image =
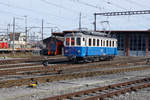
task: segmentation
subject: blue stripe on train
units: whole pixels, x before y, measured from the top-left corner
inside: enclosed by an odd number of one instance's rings
[[[75,56],[79,57],[90,56],[95,56],[99,55],[97,56],[102,55],[117,55],[117,48],[105,47],[65,47],[64,50],[65,51],[64,54],[66,56]]]

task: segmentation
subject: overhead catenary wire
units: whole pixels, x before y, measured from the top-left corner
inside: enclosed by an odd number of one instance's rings
[[[114,6],[120,9],[127,11],[128,9],[121,6],[115,3],[108,0],[107,1],[103,0],[105,2],[109,5]],[[149,27],[144,24],[144,23],[140,25],[144,26],[142,27],[149,28]],[[144,16],[141,18],[145,18],[146,20],[148,19],[144,17],[146,16],[141,15]],[[141,16],[140,15],[140,17],[141,17]]]
[[[79,11],[75,10],[71,9],[73,8],[68,8],[58,4],[56,4],[47,0],[39,0],[45,3],[56,7],[61,8],[72,13],[81,13]]]
[[[71,8],[68,8],[59,4],[54,3],[47,0],[39,0],[45,3],[46,4],[48,4],[54,6],[58,8],[64,9],[64,10],[74,14],[77,15],[81,13],[79,12],[81,12],[83,16],[82,17],[83,19],[88,17],[83,15],[88,13],[84,12],[83,12],[75,10]],[[75,18],[76,21],[78,18]]]
[[[128,2],[133,5],[135,5],[141,8],[146,7],[146,8],[150,8],[150,7],[147,6],[142,4],[143,3],[139,3],[135,1],[131,0],[126,0],[126,2]],[[150,18],[145,16],[143,16],[145,19],[150,20]]]
[[[24,15],[21,15],[10,11],[6,11],[3,9],[4,10],[0,10],[0,12],[5,14],[12,15],[16,17],[24,17]],[[40,18],[36,18],[29,16],[29,19],[32,19],[31,22],[30,20],[30,24],[32,21],[32,23],[34,22],[32,20],[36,20],[35,22],[38,23],[36,22],[40,23],[41,21],[41,19]],[[11,5],[0,2],[0,4],[4,5],[5,6],[17,9],[19,9],[19,7],[15,7]],[[67,19],[68,21],[68,18],[63,17],[59,16],[54,16],[60,19],[61,20],[66,20]],[[55,24],[52,25],[56,25],[61,26],[61,25],[55,23]],[[25,10],[28,10],[26,9],[22,8]],[[70,18],[70,20],[71,20],[71,19]]]
[[[101,7],[87,3],[88,2],[84,2],[80,0],[71,0],[69,1],[77,2],[86,6],[94,8],[101,10]]]
[[[137,1],[131,0],[126,0],[126,2],[128,2],[133,5],[137,5],[139,7],[144,8],[142,7],[146,8],[150,8],[150,6],[145,5],[142,3],[138,3]]]
[[[41,14],[50,15],[57,18],[65,20],[67,19],[68,20],[73,20],[65,17],[64,17],[52,14],[52,13],[47,12],[43,11],[39,11],[28,8],[23,8],[25,7],[11,5],[7,3],[1,2],[0,1],[0,5],[1,5],[11,8],[19,10],[17,9],[21,10],[19,9],[23,10],[34,13],[40,15]],[[23,14],[22,16],[24,16]]]

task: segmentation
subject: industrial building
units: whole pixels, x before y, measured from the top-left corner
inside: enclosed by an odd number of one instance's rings
[[[136,31],[112,31],[111,34],[115,34],[117,39],[118,39],[118,55],[125,56],[150,56],[150,33],[149,29],[148,31],[140,31],[134,30]]]

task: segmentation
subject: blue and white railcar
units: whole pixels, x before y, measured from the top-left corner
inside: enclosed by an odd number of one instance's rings
[[[87,61],[104,60],[113,59],[116,54],[117,56],[117,40],[116,38],[108,37],[108,35],[104,33],[98,32],[93,32],[81,31],[83,32],[70,33],[65,35],[64,48],[64,55],[68,57],[69,60],[74,61]]]

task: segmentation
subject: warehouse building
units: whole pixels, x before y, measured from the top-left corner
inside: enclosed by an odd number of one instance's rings
[[[150,31],[112,31],[111,34],[115,34],[115,35],[118,40],[118,55],[125,56],[150,56]]]

